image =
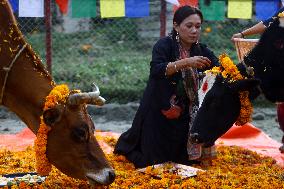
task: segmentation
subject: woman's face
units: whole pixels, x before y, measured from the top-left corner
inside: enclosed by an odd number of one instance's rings
[[[179,33],[179,37],[182,44],[186,45],[190,45],[197,42],[199,38],[201,29],[201,24],[202,22],[200,17],[198,14],[194,14],[189,16],[182,21],[180,25],[178,25],[175,23],[174,22],[174,27],[177,32]]]

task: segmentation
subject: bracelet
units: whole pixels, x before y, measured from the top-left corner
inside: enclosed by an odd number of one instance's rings
[[[168,67],[170,63],[168,63],[165,70],[165,75],[167,78],[167,75]]]
[[[175,71],[178,72],[177,67],[175,62],[173,62]]]
[[[175,62],[169,62],[166,67],[165,76],[167,76],[168,67],[170,64],[174,64],[174,68],[176,73],[178,72],[177,67]]]
[[[242,36],[243,39],[245,36],[243,33],[244,32],[240,32],[240,33]]]

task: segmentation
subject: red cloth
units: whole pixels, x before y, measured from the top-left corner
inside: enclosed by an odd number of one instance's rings
[[[33,146],[34,144],[35,135],[30,129],[26,128],[25,127],[22,131],[17,134],[0,134],[0,139],[1,137],[0,144],[0,149],[5,149],[13,151],[19,151],[24,150],[29,146]],[[95,132],[95,136],[101,137],[105,137],[107,136],[112,137],[116,139],[118,139],[118,138],[120,134],[111,132]],[[114,150],[108,144],[101,140],[98,140],[99,143],[105,153],[110,153]]]
[[[280,153],[279,148],[282,144],[274,140],[262,131],[251,124],[249,123],[246,124],[242,126],[235,126],[235,125],[226,133],[220,138],[216,141],[216,144],[219,145],[233,146],[233,145],[242,147],[256,152],[260,154],[274,158],[280,166],[284,167],[284,154]]]
[[[179,106],[175,105],[174,106],[170,106],[172,107],[168,110],[163,110],[161,111],[164,116],[166,116],[167,119],[175,119],[179,118],[180,115],[182,110],[181,109]]]
[[[26,128],[17,134],[1,134],[0,137],[1,138],[0,143],[0,147],[1,149],[14,150],[16,151],[25,149],[28,146],[32,146],[35,138],[35,136],[30,129]]]
[[[173,12],[175,12],[178,8],[182,6],[189,5],[194,7],[198,7],[198,0],[178,0],[179,2],[179,6],[174,5],[173,8]]]
[[[281,154],[278,148],[282,145],[282,144],[274,140],[267,135],[262,131],[251,124],[248,123],[243,126],[234,126],[226,133],[222,137],[216,141],[216,144],[219,145],[233,146],[233,145],[242,147],[270,157],[274,158],[280,166],[284,167],[284,154]],[[11,150],[22,150],[29,146],[33,145],[33,142],[36,136],[27,128],[26,128],[18,134],[0,135],[1,140],[0,141],[0,148],[5,148]],[[118,138],[120,134],[111,132],[95,132],[95,134],[98,138],[103,137],[107,137],[107,136],[111,137]],[[99,139],[99,143],[105,153],[111,153],[113,150],[113,148],[103,141]]]
[[[61,12],[61,13],[66,14],[67,14],[68,10],[68,0],[56,0],[56,4],[58,5]]]

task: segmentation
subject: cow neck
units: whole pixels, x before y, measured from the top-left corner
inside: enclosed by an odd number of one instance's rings
[[[4,65],[1,65],[0,80],[1,85],[4,86],[3,96],[2,100],[2,104],[17,115],[35,134],[39,127],[40,121],[39,117],[42,115],[45,98],[49,93],[55,85],[51,77],[48,73],[44,68],[39,58],[28,44],[18,56],[11,67],[10,66],[15,57],[16,56],[12,56],[8,45],[6,49],[2,49],[3,54],[0,57],[1,62],[8,62]],[[6,76],[5,68],[10,68],[9,73],[7,77]],[[21,39],[21,44],[25,44],[24,43]],[[3,57],[4,52],[7,56]]]
[[[0,18],[2,26],[0,29],[1,53],[0,54],[0,91],[3,85],[4,87],[2,104],[18,115],[35,134],[39,126],[39,117],[42,113],[43,105],[46,97],[54,86],[54,82],[49,74],[45,69],[39,58],[29,45],[24,48],[20,54],[19,52],[26,43],[24,38],[17,25],[16,20],[7,2],[6,1],[1,3],[0,10],[1,8]],[[6,75],[5,68],[10,69],[6,81],[5,80]],[[9,67],[15,58],[15,60],[11,68]]]
[[[13,59],[9,66],[7,67],[3,67],[2,70],[5,71],[5,75],[4,80],[3,82],[1,91],[0,96],[0,105],[2,105],[3,101],[3,97],[5,90],[6,85],[8,77],[9,77],[10,70],[12,69],[15,62],[25,48],[26,48],[27,44],[24,44],[21,49],[20,49],[16,55]]]

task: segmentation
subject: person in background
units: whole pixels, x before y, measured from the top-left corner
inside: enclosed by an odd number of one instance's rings
[[[198,99],[199,75],[198,73],[219,65],[218,59],[207,46],[198,42],[200,36],[203,16],[199,9],[188,6],[181,6],[175,13],[173,19],[173,29],[169,36],[159,39],[154,46],[152,52],[152,59],[150,63],[150,70],[149,79],[138,109],[132,124],[132,127],[120,136],[114,149],[114,153],[124,155],[129,161],[133,162],[136,168],[144,167],[169,161],[188,165],[197,161],[189,161],[189,157],[187,151],[187,144],[189,128],[198,107]]]
[[[233,35],[231,39],[233,42],[234,38],[243,38],[250,35],[259,34],[263,33],[268,26],[273,22],[273,18],[277,16],[278,14],[283,12],[284,11],[284,7],[282,7],[271,17],[266,20],[260,22],[249,28],[244,30],[241,32],[234,34]],[[280,128],[284,133],[284,103],[277,103],[277,116]],[[282,152],[280,153],[284,153],[284,136],[283,134],[282,141],[283,145],[278,149]]]

